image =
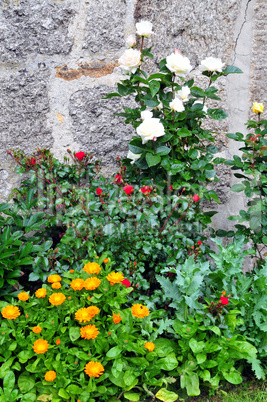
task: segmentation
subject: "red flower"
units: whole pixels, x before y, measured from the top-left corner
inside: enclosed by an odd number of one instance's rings
[[[193,201],[196,202],[198,202],[200,198],[198,195],[194,195],[193,197]]]
[[[151,188],[148,186],[145,186],[141,187],[141,192],[145,195],[147,196],[151,191],[152,190],[152,186]]]
[[[36,164],[36,159],[35,158],[32,158],[29,160],[29,164],[34,165]]]
[[[118,185],[123,184],[123,179],[121,175],[119,174],[118,173],[115,177],[115,178],[113,182],[113,183]]]
[[[129,280],[128,279],[124,279],[121,283],[127,287],[127,288],[131,286],[131,284]]]
[[[129,185],[126,185],[123,189],[127,195],[129,195],[134,191],[133,186]]]
[[[223,295],[220,299],[221,304],[224,305],[228,305],[229,301],[227,297],[223,297]]]
[[[172,184],[169,188],[170,191],[173,191],[173,186]]]
[[[99,188],[96,189],[96,194],[99,196],[102,194],[103,190]]]
[[[201,246],[202,242],[200,240],[196,243],[200,246]]]
[[[84,152],[80,151],[81,152],[75,153],[76,158],[80,160],[81,162],[86,155]]]

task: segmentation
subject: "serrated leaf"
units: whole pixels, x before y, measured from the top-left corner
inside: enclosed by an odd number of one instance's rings
[[[149,167],[151,167],[156,165],[160,163],[161,159],[160,155],[155,155],[148,153],[146,155],[146,160]]]
[[[153,80],[149,82],[149,86],[151,93],[152,98],[156,95],[160,88],[160,82],[155,80]]]

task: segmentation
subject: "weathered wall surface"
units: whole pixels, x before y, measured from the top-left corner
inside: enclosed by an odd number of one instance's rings
[[[135,23],[143,19],[152,21],[155,33],[148,42],[154,46],[155,60],[148,65],[152,71],[160,59],[167,56],[177,48],[189,58],[194,68],[190,74],[200,83],[203,78],[196,67],[207,56],[219,57],[227,64],[233,64],[242,69],[244,74],[217,81],[222,93],[222,105],[230,117],[212,127],[217,131],[216,142],[222,155],[230,156],[237,151],[236,144],[232,144],[225,136],[226,132],[244,131],[244,123],[250,115],[252,101],[264,102],[267,109],[266,80],[266,58],[267,54],[266,31],[267,4],[265,0],[179,0],[57,0],[2,0],[0,7],[0,198],[5,200],[18,179],[13,171],[12,160],[7,158],[6,149],[19,148],[29,153],[38,147],[50,147],[56,156],[61,157],[68,148],[78,151],[92,152],[97,158],[101,158],[106,170],[112,171],[116,156],[124,157],[127,152],[127,142],[133,133],[132,129],[113,113],[122,107],[132,104],[132,99],[118,99],[106,100],[100,99],[106,94],[115,90],[117,82],[122,78],[118,64],[118,59],[126,48],[125,41],[128,35],[135,32]],[[229,189],[233,182],[232,174],[224,167],[220,172],[221,181],[219,191],[222,213],[214,224],[222,227],[225,223],[224,216],[234,211],[237,200],[230,197]]]

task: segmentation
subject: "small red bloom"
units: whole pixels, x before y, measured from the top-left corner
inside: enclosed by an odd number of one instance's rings
[[[96,189],[96,194],[99,196],[102,194],[103,190],[99,188]]]
[[[145,186],[141,187],[141,192],[145,195],[147,196],[151,191],[152,190],[152,186],[151,188],[148,186]]]
[[[170,191],[173,191],[173,186],[172,184],[169,188]]]
[[[196,243],[200,246],[201,246],[202,242],[200,240]]]
[[[129,195],[134,191],[133,186],[129,185],[126,185],[123,189],[127,195]]]
[[[75,153],[76,158],[80,160],[81,162],[86,155],[84,152],[80,151],[81,152]]]
[[[32,158],[29,160],[29,164],[34,165],[36,164],[36,159],[35,158]]]
[[[115,178],[113,182],[113,183],[118,185],[123,184],[123,179],[121,175],[119,174],[118,173],[115,177]]]
[[[125,279],[121,282],[123,286],[124,284],[127,288],[131,286],[131,284],[129,280],[127,279]]]
[[[220,299],[221,304],[224,305],[228,305],[229,303],[229,301],[227,297],[222,296]]]
[[[115,159],[120,160],[120,157],[119,156]]]
[[[194,195],[193,197],[193,201],[196,202],[198,202],[200,198],[198,195]]]

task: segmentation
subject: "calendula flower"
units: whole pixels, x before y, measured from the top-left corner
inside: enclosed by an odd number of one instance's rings
[[[60,289],[61,287],[61,283],[59,282],[54,282],[56,283],[52,283],[51,287],[54,289]]]
[[[60,345],[61,344],[61,340],[59,339],[56,340],[56,345]]]
[[[84,288],[87,290],[93,290],[97,288],[101,284],[101,280],[100,280],[96,277],[91,277],[87,279],[84,282]]]
[[[253,112],[256,113],[263,113],[264,107],[263,103],[254,102],[253,105]]]
[[[54,381],[56,377],[56,372],[54,371],[49,371],[45,373],[44,379],[47,381]]]
[[[80,333],[82,338],[89,339],[95,339],[99,333],[98,328],[94,325],[87,325],[81,328],[80,329]]]
[[[9,319],[15,319],[20,316],[20,311],[18,307],[16,306],[10,305],[6,305],[8,306],[4,307],[1,313],[4,318]]]
[[[110,272],[112,273],[108,274],[107,279],[110,283],[110,285],[113,285],[117,283],[121,283],[123,281],[124,277],[122,273],[118,272]]]
[[[44,298],[47,294],[47,293],[46,289],[42,288],[38,289],[35,293],[36,297],[39,298]]]
[[[109,262],[109,258],[105,258],[103,261],[105,264]]]
[[[86,264],[83,268],[83,270],[89,274],[96,274],[96,275],[100,273],[101,268],[99,264],[94,262],[90,262]]]
[[[90,306],[88,307],[87,308],[88,313],[92,318],[96,315],[99,314],[100,311],[98,307],[94,306]]]
[[[155,348],[155,346],[153,342],[146,342],[144,346],[148,351],[152,352]]]
[[[20,292],[17,296],[19,300],[23,301],[27,301],[29,299],[29,295],[25,292]]]
[[[87,309],[88,308],[82,308],[78,310],[75,314],[75,319],[80,322],[83,323],[81,322],[86,322],[90,321],[92,317],[89,313]]]
[[[42,330],[43,329],[39,326],[36,326],[32,328],[32,332],[37,333],[35,334],[39,334]]]
[[[98,377],[104,373],[104,368],[101,363],[92,361],[88,362],[90,363],[87,363],[84,370],[86,374],[90,377]]]
[[[138,318],[143,318],[147,316],[149,316],[149,312],[148,308],[140,304],[135,304],[131,307],[132,315]]]
[[[84,280],[82,279],[76,278],[78,279],[74,279],[70,284],[70,286],[73,290],[77,291],[78,290],[82,290],[84,286]]]
[[[122,316],[121,318],[119,313],[117,314],[113,313],[113,320],[114,324],[118,324],[122,319]]]
[[[74,269],[72,269],[68,271],[71,273],[74,273]]]
[[[62,293],[53,293],[49,298],[49,302],[53,305],[61,305],[66,299],[65,295]]]
[[[34,342],[33,347],[34,352],[38,354],[44,354],[48,349],[49,345],[47,341],[42,339],[39,339]]]
[[[48,276],[47,281],[50,283],[60,282],[62,279],[59,275],[55,274]]]

